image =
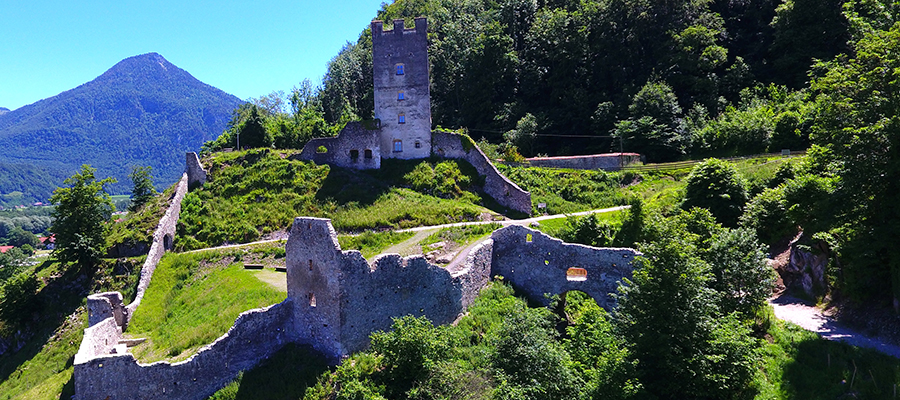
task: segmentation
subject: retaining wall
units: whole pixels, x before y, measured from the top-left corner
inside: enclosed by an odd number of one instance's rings
[[[607,154],[599,154],[578,156],[544,157],[529,158],[525,160],[532,166],[538,167],[559,168],[565,168],[587,170],[603,170],[612,171],[619,170],[626,166],[640,162],[640,154],[634,153],[611,153]]]
[[[242,371],[249,369],[273,354],[288,342],[286,331],[291,315],[290,300],[265,308],[248,311],[241,314],[227,333],[185,361],[176,363],[160,362],[145,365],[139,364],[131,354],[98,355],[108,351],[100,338],[108,335],[115,325],[112,317],[85,330],[85,338],[75,359],[74,378],[76,400],[124,400],[128,399],[141,400],[169,399],[174,400],[202,400],[229,383]]]
[[[578,244],[570,244],[544,234],[539,231],[514,225],[496,231],[492,234],[493,248],[491,274],[502,276],[531,300],[547,306],[551,301],[543,294],[560,295],[572,290],[582,291],[594,298],[601,307],[610,311],[615,304],[614,294],[622,278],[630,277],[633,270],[632,262],[640,253],[633,249],[625,248],[599,248]]]
[[[501,205],[510,209],[531,215],[532,209],[531,194],[518,186],[500,173],[485,154],[467,137],[453,133],[434,131],[432,135],[432,154],[445,158],[463,159],[470,163],[480,175],[485,177],[484,192],[493,198]]]

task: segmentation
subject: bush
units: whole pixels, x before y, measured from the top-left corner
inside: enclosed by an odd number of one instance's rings
[[[681,206],[685,210],[695,207],[707,208],[723,226],[736,227],[747,199],[747,191],[745,183],[736,170],[730,163],[716,159],[708,159],[694,167],[687,179],[684,199]]]
[[[0,297],[0,318],[14,325],[16,325],[31,318],[32,313],[36,311],[38,307],[35,303],[35,298],[37,291],[40,286],[40,281],[32,273],[21,273],[6,281],[2,288],[2,297]]]
[[[743,214],[740,219],[740,226],[751,229],[763,243],[772,244],[793,231],[795,226],[788,216],[784,188],[767,189],[752,199],[747,205]]]
[[[426,317],[414,318],[412,315],[394,319],[391,332],[376,332],[371,335],[371,347],[374,352],[383,355],[383,364],[382,377],[393,396],[387,396],[393,398],[403,395],[412,387],[413,383],[425,379],[434,368],[437,363],[447,358],[450,348],[442,333],[445,328],[435,328]]]

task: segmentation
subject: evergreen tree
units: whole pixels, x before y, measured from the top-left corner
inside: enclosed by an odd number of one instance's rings
[[[128,210],[135,213],[139,209],[156,195],[156,191],[153,185],[152,167],[148,166],[134,166],[129,176],[133,184],[131,199],[131,204]]]

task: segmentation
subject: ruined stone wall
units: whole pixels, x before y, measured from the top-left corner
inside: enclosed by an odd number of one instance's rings
[[[382,20],[371,22],[373,56],[374,116],[382,121],[381,144],[382,156],[386,158],[415,159],[427,158],[430,154],[431,146],[431,123],[429,67],[427,39],[427,19],[416,17],[414,29],[405,29],[403,19],[393,21],[393,30],[384,32]],[[400,141],[399,152],[395,145],[395,141]]]
[[[540,157],[525,159],[532,166],[554,168],[565,168],[585,170],[601,170],[614,171],[640,161],[640,155],[636,153],[610,153],[608,154],[601,154],[578,156],[550,157]]]
[[[135,299],[126,308],[126,323],[143,298],[145,292],[149,285],[155,269],[164,253],[172,247],[176,230],[177,222],[179,218],[182,201],[188,190],[188,174],[184,173],[181,179],[176,186],[175,193],[167,210],[163,217],[161,218],[153,237],[151,246],[141,270],[141,274]]]
[[[188,178],[188,188],[191,189],[205,184],[207,177],[207,171],[202,166],[196,153],[194,152],[188,152],[186,155],[186,167],[185,172]]]
[[[122,337],[122,328],[112,316],[97,323],[92,325],[85,329],[83,338],[80,344],[74,360],[75,364],[87,362],[94,358],[106,356],[111,353]]]
[[[482,246],[472,256],[478,265],[462,268],[455,276],[442,267],[428,263],[421,255],[403,258],[396,254],[381,255],[370,265],[358,251],[341,251],[329,219],[295,218],[286,248],[288,298],[293,299],[295,316],[293,328],[298,342],[311,345],[335,361],[344,355],[366,348],[370,332],[390,329],[392,318],[407,315],[424,316],[436,324],[445,324],[453,321],[474,298],[488,278],[489,245]]]
[[[236,378],[239,372],[249,369],[273,354],[288,342],[286,331],[291,315],[290,300],[286,301],[267,308],[248,311],[240,315],[227,333],[186,361],[176,363],[160,362],[144,365],[138,363],[131,354],[96,356],[103,353],[108,353],[98,341],[83,341],[75,360],[74,383],[77,400],[94,400],[98,399],[117,400],[150,400],[161,399],[184,400],[203,400]],[[114,329],[115,322],[111,318],[86,330],[85,338],[107,336],[103,334],[94,335],[93,331]],[[90,346],[98,347],[91,351]]]
[[[87,296],[87,306],[89,326],[93,326],[108,318],[113,318],[117,325],[124,326],[126,322],[126,312],[123,305],[123,298],[121,293],[117,292],[105,292]]]
[[[611,294],[615,293],[622,278],[631,276],[633,269],[632,262],[640,253],[635,250],[626,248],[598,248],[577,244],[570,244],[528,228],[513,225],[496,231],[492,235],[493,249],[491,274],[502,276],[531,300],[545,305],[549,304],[549,300],[543,294],[548,293],[552,295],[563,294],[571,290],[582,291],[594,298],[600,306],[608,310],[613,308],[615,301]]]
[[[361,122],[349,122],[337,137],[312,139],[305,145],[298,159],[306,161],[312,161],[320,165],[325,164],[356,169],[379,169],[381,162],[380,133],[379,129],[367,129]],[[320,146],[326,148],[327,152],[321,153],[317,152]]]
[[[434,131],[432,135],[432,153],[438,157],[463,159],[470,163],[480,175],[485,177],[484,191],[504,207],[531,215],[532,209],[531,194],[518,186],[500,173],[485,154],[469,139],[457,134],[439,131]]]

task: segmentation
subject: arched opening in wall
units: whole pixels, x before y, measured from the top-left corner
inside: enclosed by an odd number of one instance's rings
[[[324,145],[320,145],[319,147],[318,145],[316,152],[321,154],[328,153],[328,149]]]
[[[308,263],[309,271],[313,271],[313,262],[312,260],[308,260]]]
[[[316,299],[314,293],[310,292],[308,296],[309,298],[309,306],[313,308],[316,307]]]
[[[355,149],[354,150],[350,150],[349,156],[350,155],[351,162],[355,162],[358,160],[359,156],[359,151]]]
[[[586,281],[588,278],[587,270],[583,268],[577,267],[572,267],[567,269],[566,275],[567,281],[574,282],[582,281]]]
[[[365,159],[372,159],[373,155],[372,150],[370,149],[365,149],[364,154]]]
[[[163,246],[164,250],[168,251],[173,249],[173,242],[172,235],[168,234],[165,234],[163,238]]]
[[[527,233],[529,234],[526,234],[526,243],[532,243],[533,241],[533,235],[531,233]]]

